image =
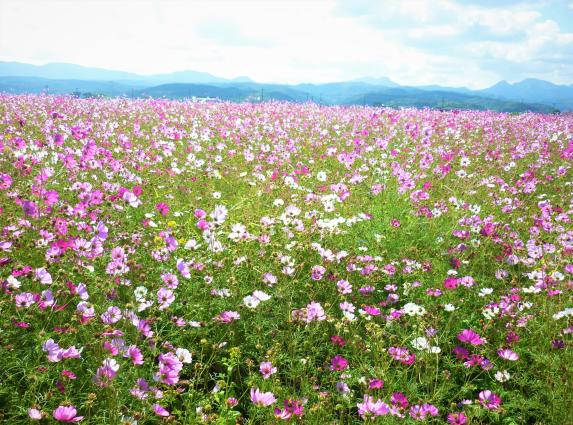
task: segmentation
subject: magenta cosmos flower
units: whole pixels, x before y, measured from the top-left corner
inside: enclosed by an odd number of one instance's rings
[[[169,206],[165,203],[158,203],[156,206],[156,208],[163,217],[167,216],[169,212]]]
[[[481,345],[485,343],[485,341],[479,334],[474,331],[470,329],[465,329],[457,335],[458,340],[462,342],[472,344],[470,345],[476,346]]]
[[[257,388],[251,388],[250,393],[250,397],[253,404],[264,407],[274,404],[276,402],[276,398],[272,392],[267,392],[263,393]]]
[[[294,416],[301,417],[304,412],[304,408],[303,403],[297,400],[284,400],[284,409],[274,408],[274,415],[276,419],[286,420],[290,420]]]
[[[456,289],[459,283],[459,279],[454,277],[450,277],[452,276],[448,277],[444,280],[443,284],[446,289],[452,289],[450,290]]]
[[[448,414],[447,419],[447,423],[450,425],[463,425],[467,424],[467,419],[466,415],[462,412],[454,412],[456,413],[452,413]]]
[[[53,412],[53,417],[57,420],[61,422],[78,422],[82,420],[84,416],[76,416],[77,412],[75,406],[58,406]]]
[[[384,384],[384,381],[379,379],[370,379],[369,384],[369,389],[379,389],[383,388]]]
[[[332,357],[330,370],[333,371],[341,371],[345,370],[348,366],[348,361],[343,357],[339,355],[334,356],[336,357]]]
[[[39,210],[37,206],[33,201],[27,201],[29,200],[22,202],[22,207],[23,211],[26,216],[34,217],[38,215]]]
[[[492,410],[496,409],[500,407],[502,401],[500,397],[496,394],[489,390],[484,390],[479,393],[478,397],[479,403],[483,405],[486,409]]]

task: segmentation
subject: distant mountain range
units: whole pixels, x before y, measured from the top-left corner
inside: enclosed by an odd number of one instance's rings
[[[428,107],[446,109],[487,109],[514,112],[531,111],[542,112],[573,111],[573,85],[558,85],[538,79],[528,79],[512,84],[502,81],[484,90],[472,90],[462,87],[446,87],[434,85],[416,87],[402,86],[387,78],[377,78],[367,77],[344,82],[319,84],[267,84],[257,83],[246,77],[226,79],[205,72],[183,71],[167,74],[143,75],[127,72],[102,69],[63,63],[55,63],[39,66],[22,63],[0,61],[0,92],[13,93],[39,93],[43,92],[89,96],[163,97],[177,99],[196,97],[207,97],[233,101],[282,100],[296,102],[312,101],[323,104],[341,104],[383,105],[395,107]]]
[[[241,77],[231,80],[217,77],[205,72],[191,71],[181,71],[168,74],[158,74],[146,76],[134,73],[96,68],[64,63],[51,63],[40,66],[16,62],[4,62],[0,61],[0,76],[25,77],[35,77],[48,79],[67,80],[110,81],[115,81],[133,85],[143,85],[173,83],[202,83],[251,82],[249,78],[245,77]]]

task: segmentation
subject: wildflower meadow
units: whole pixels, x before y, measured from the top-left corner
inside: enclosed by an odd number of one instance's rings
[[[5,423],[172,424],[361,424],[573,424],[573,115],[328,106],[279,102],[233,104],[151,99],[78,99],[70,96],[0,95],[0,420]]]

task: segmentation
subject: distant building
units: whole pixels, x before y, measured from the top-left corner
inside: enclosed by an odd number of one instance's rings
[[[192,102],[201,103],[218,103],[222,102],[222,100],[218,98],[208,97],[200,97],[192,96],[191,99]]]

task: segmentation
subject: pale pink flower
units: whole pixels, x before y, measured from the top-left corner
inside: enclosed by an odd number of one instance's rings
[[[264,407],[274,404],[276,402],[276,398],[272,392],[267,392],[263,393],[257,388],[251,388],[250,393],[250,397],[253,404]]]
[[[262,362],[260,365],[260,372],[263,376],[264,379],[268,379],[271,375],[277,372],[277,368],[273,366],[271,362]]]

